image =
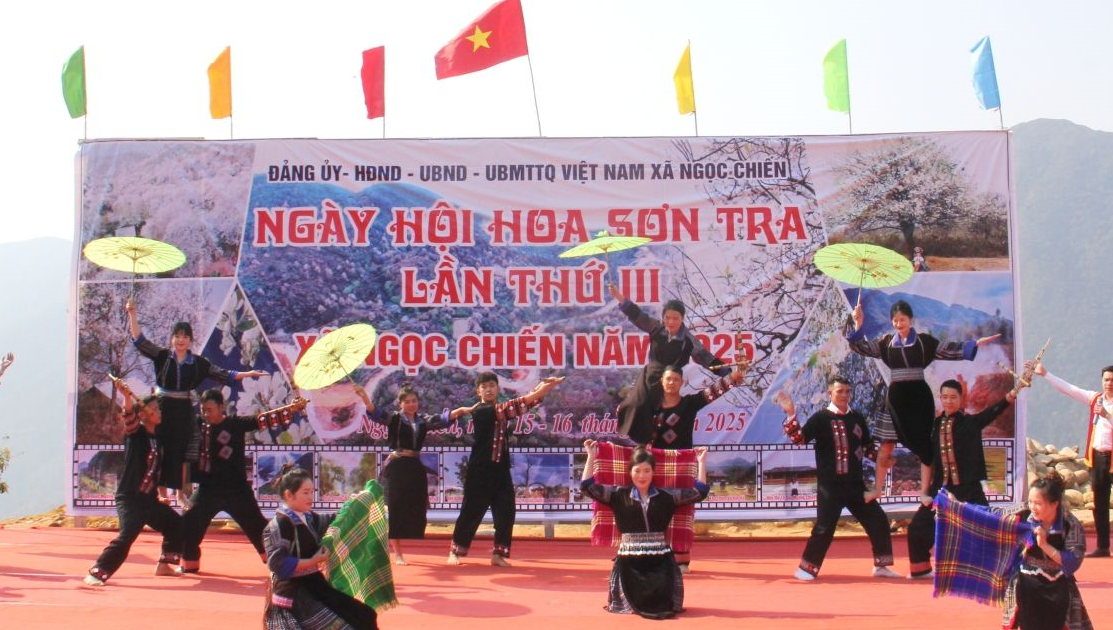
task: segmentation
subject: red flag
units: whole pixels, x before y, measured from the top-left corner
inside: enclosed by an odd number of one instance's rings
[[[525,27],[520,0],[501,0],[469,25],[454,39],[445,46],[435,55],[436,75],[440,79],[461,75],[485,69],[508,60],[528,54]]]
[[[385,47],[381,46],[367,50],[362,52],[363,64],[361,70],[361,77],[368,119],[385,118],[385,89],[384,85],[385,71]]]

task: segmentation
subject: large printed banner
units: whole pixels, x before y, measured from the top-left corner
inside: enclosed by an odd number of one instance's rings
[[[911,257],[921,247],[927,269],[902,286],[863,291],[866,331],[873,337],[891,330],[889,307],[899,298],[913,305],[916,329],[948,341],[1002,334],[971,361],[937,361],[926,372],[933,391],[943,379],[961,377],[968,386],[967,408],[975,412],[1002,398],[1013,382],[1000,365],[1015,366],[1017,343],[1007,134],[1001,131],[855,137],[405,140],[119,141],[87,143],[80,152],[80,243],[117,234],[165,240],[186,251],[185,266],[157,277],[129,275],[79,261],[72,502],[76,512],[110,509],[123,451],[109,370],[143,393],[153,387],[153,367],[128,343],[123,302],[134,290],[145,335],[166,345],[173,321],[190,320],[196,335],[193,351],[230,370],[265,369],[271,376],[223,387],[232,414],[251,415],[286,403],[294,393],[292,366],[317,337],[349,323],[372,323],[380,340],[353,378],[370,393],[377,407],[393,409],[402,384],[416,386],[424,413],[473,404],[476,372],[495,370],[504,396],[522,395],[548,374],[567,377],[537,410],[514,425],[513,474],[522,516],[584,518],[590,506],[578,492],[584,438],[617,440],[615,407],[646,361],[649,340],[618,309],[609,282],[655,317],[669,298],[687,304],[687,325],[714,354],[729,362],[743,353],[753,361],[744,383],[698,413],[694,443],[710,445],[711,498],[699,508],[706,518],[799,517],[810,514],[816,497],[814,452],[786,442],[775,394],[786,392],[805,416],[826,404],[826,379],[840,373],[853,380],[854,406],[870,417],[880,415],[889,371],[882,363],[851,353],[844,335],[858,289],[821,275],[811,260],[828,243],[869,241]],[[386,460],[385,430],[369,422],[350,382],[303,393],[312,403],[290,423],[249,435],[249,471],[264,508],[278,506],[273,477],[285,461],[314,470],[320,506],[328,510],[379,472]],[[472,430],[466,418],[429,438],[421,460],[428,470],[430,506],[448,518],[459,502]],[[1021,489],[1023,420],[1012,408],[984,432],[992,496],[1011,502]],[[918,466],[912,455],[900,450],[882,503],[904,507],[916,501]],[[653,242],[635,249],[579,259],[558,255],[600,233],[647,236]],[[693,363],[685,369],[686,394],[709,384],[712,375]]]

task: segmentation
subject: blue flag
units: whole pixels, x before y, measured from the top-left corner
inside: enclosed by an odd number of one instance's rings
[[[973,84],[976,96],[983,109],[989,110],[1000,108],[1000,99],[991,45],[989,37],[988,36],[981,39],[971,50],[973,57]]]

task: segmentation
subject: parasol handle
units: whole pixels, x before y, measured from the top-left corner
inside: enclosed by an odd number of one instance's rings
[[[866,272],[863,268],[860,280],[856,307],[861,305],[862,301],[862,294],[864,283],[864,279]]]

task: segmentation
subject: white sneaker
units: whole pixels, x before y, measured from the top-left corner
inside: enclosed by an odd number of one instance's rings
[[[450,552],[447,559],[446,564],[455,566],[456,565],[460,565],[461,563],[459,558],[455,552]]]
[[[686,574],[690,573],[690,568],[689,563],[678,563],[678,569],[681,574]]]
[[[93,587],[105,587],[105,582],[95,576],[88,574],[84,577],[83,582],[84,584]]]
[[[492,566],[505,567],[510,567],[511,565],[502,555],[492,554],[490,563]]]
[[[802,581],[814,581],[817,577],[799,567],[795,572],[794,575],[795,578]]]
[[[872,576],[876,578],[901,578],[904,577],[885,566],[878,566],[873,569]]]

